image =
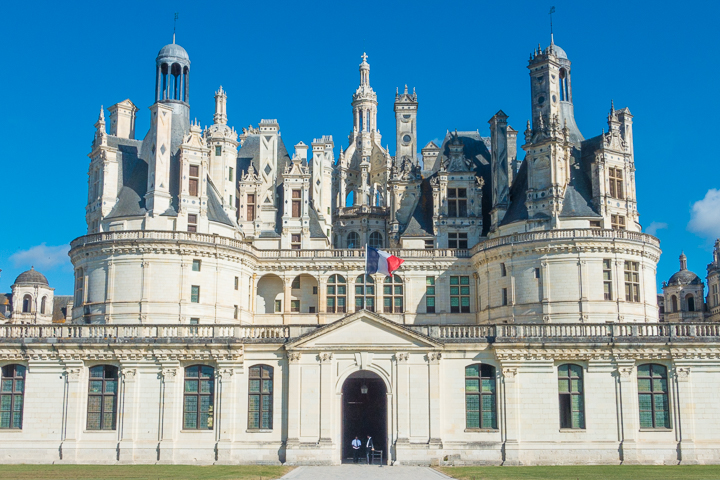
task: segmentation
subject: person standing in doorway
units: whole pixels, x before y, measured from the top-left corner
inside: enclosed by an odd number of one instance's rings
[[[367,435],[366,449],[366,453],[367,465],[371,464],[372,460],[372,453],[374,450],[374,446],[372,438],[370,435]]]
[[[353,439],[351,443],[353,451],[353,463],[357,464],[359,460],[359,453],[361,445],[361,441],[359,440],[358,436],[355,436],[354,441]]]

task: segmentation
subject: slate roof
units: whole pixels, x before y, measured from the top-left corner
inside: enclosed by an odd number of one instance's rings
[[[668,282],[668,285],[699,285],[702,283],[702,279],[697,275],[695,273],[688,270],[682,270],[672,275]]]
[[[431,178],[438,174],[433,174],[432,176],[422,180],[421,185],[421,192],[419,198],[408,223],[402,235],[404,237],[434,237],[434,232],[432,222],[433,210]]]
[[[210,178],[208,178],[207,184],[208,186],[207,191],[208,203],[207,207],[208,220],[225,224],[233,227],[233,223],[226,213],[222,206],[222,203],[219,197],[219,193]]]
[[[139,157],[142,141],[126,139],[108,136],[108,145],[117,148],[119,152],[117,158],[119,166],[118,171],[118,201],[106,218],[114,218],[134,216],[144,216],[146,212],[145,197],[147,190],[148,164]]]
[[[44,275],[39,272],[34,270],[34,267],[29,270],[21,273],[15,280],[14,284],[18,284],[29,283],[36,284],[49,285],[47,279]]]
[[[60,323],[72,317],[72,312],[68,312],[68,305],[73,302],[73,296],[54,296],[53,301],[53,310],[52,323]]]

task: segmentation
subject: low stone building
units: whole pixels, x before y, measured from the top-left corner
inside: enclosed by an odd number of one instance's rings
[[[418,94],[396,92],[396,156],[382,146],[366,54],[360,65],[360,84],[352,97],[353,125],[348,147],[335,156],[332,136],[297,143],[291,156],[283,142],[276,119],[238,130],[228,126],[227,93],[221,88],[216,92],[214,124],[204,129],[189,118],[190,58],[175,42],[162,48],[155,61],[155,102],[151,107],[151,126],[143,140],[134,139],[136,107],[129,99],[110,107],[109,132],[101,109],[92,146],[88,175],[87,234],[72,241],[70,254],[75,276],[70,322],[54,324],[37,301],[53,293],[46,282],[17,279],[12,298],[29,296],[29,308],[0,326],[0,461],[30,463],[253,463],[338,464],[348,458],[351,437],[371,435],[384,464],[717,463],[720,456],[720,421],[716,391],[720,386],[720,325],[685,316],[659,323],[656,284],[659,240],[641,232],[635,187],[632,114],[611,104],[606,131],[585,140],[574,121],[570,60],[558,45],[535,49],[529,61],[532,118],[524,131],[524,161],[517,160],[517,134],[501,110],[490,118],[490,137],[449,128],[440,146],[430,141],[417,156]],[[382,248],[406,261],[391,276],[365,274],[365,245]],[[708,285],[720,283],[717,250]]]

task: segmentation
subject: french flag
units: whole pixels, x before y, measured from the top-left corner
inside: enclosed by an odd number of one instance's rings
[[[391,275],[393,271],[397,270],[404,261],[404,260],[389,253],[372,247],[366,247],[366,273],[369,274],[379,273],[387,275]]]

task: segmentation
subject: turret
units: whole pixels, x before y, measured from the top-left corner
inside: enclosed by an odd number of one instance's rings
[[[130,139],[135,139],[135,120],[138,109],[129,99],[127,99],[112,106],[108,109],[110,113],[110,135],[121,138]]]
[[[418,105],[417,96],[414,90],[412,94],[408,93],[407,85],[405,85],[404,93],[400,94],[396,92],[396,97],[394,105],[394,109],[396,118],[396,158],[401,159],[404,157],[415,158],[417,154],[417,113]]]
[[[223,207],[228,216],[233,219],[237,218],[236,205],[236,189],[237,181],[236,176],[238,145],[238,136],[234,129],[227,126],[227,113],[226,108],[227,96],[221,85],[219,89],[215,94],[215,105],[214,124],[207,129],[206,136],[210,152],[209,167],[212,180],[219,193]]]

